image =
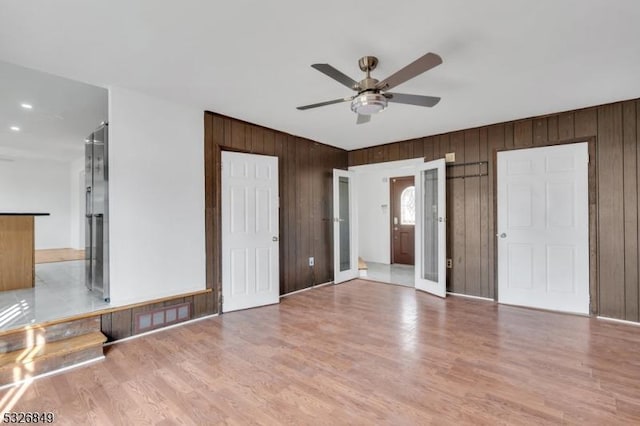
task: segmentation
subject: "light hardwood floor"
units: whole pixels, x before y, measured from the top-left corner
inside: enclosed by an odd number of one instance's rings
[[[498,305],[494,303],[453,297],[443,300],[407,288],[357,280],[335,286],[322,287],[285,298],[277,305],[227,314],[111,346],[107,349],[105,362],[34,382],[11,409],[15,411],[55,411],[57,424],[297,424],[595,424],[637,424],[640,420],[640,327],[575,316]]]
[[[66,261],[79,260],[85,260],[85,250],[80,250],[68,248],[61,249],[51,249],[35,250],[35,264],[44,263],[49,263]]]

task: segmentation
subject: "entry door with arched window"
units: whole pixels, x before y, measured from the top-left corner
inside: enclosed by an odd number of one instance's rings
[[[405,177],[394,177],[390,178],[391,213],[391,263],[414,265],[415,261],[415,195],[414,176],[407,176]]]

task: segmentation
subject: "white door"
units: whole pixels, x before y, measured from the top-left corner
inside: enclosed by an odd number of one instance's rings
[[[278,157],[273,157],[222,151],[222,192],[221,196],[222,236],[222,278],[223,312],[279,303],[279,226]]]
[[[588,226],[588,143],[578,143],[565,145],[499,152],[497,158],[497,178],[498,302],[552,310],[589,314],[589,249]]]
[[[355,207],[355,185],[354,172],[342,170],[334,169],[333,173],[334,227],[334,283],[338,283],[353,279],[358,276],[357,241],[357,223],[355,223],[356,214]]]
[[[442,297],[446,297],[446,210],[445,159],[441,159],[418,165],[415,177],[415,207],[416,211],[415,230],[415,288]]]

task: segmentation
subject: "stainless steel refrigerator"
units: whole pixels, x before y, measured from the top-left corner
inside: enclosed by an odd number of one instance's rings
[[[110,298],[109,287],[109,249],[108,224],[108,124],[104,123],[85,140],[85,184],[86,188],[85,195],[86,220],[85,233],[86,285],[89,290],[96,292],[101,292],[103,299],[108,302]]]

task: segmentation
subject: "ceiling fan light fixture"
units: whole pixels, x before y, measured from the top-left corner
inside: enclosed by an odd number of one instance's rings
[[[356,113],[362,115],[372,115],[383,111],[387,106],[387,98],[381,94],[368,92],[359,95],[354,98],[351,103],[351,110]]]

